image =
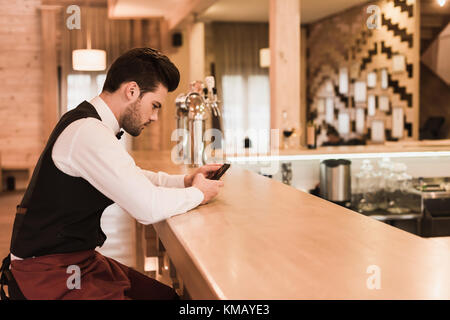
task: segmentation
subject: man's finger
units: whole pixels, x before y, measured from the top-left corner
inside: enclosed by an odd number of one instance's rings
[[[204,168],[204,171],[209,172],[213,171],[217,171],[220,167],[211,167],[209,168]]]
[[[205,165],[204,168],[211,169],[216,168],[216,169],[221,167],[223,165],[219,164],[207,164],[209,165]]]
[[[204,175],[201,173],[197,173],[196,176],[202,176],[200,177],[204,178]]]
[[[204,167],[203,170],[208,173],[209,172],[216,171],[222,166],[218,165],[220,166],[212,166]]]

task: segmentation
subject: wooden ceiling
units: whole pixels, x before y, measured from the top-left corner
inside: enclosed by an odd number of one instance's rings
[[[43,5],[54,5],[67,6],[71,4],[97,6],[108,6],[110,19],[147,18],[164,18],[168,20],[171,29],[177,25],[186,17],[191,14],[195,14],[198,20],[203,21],[268,21],[269,0],[43,0]],[[354,6],[369,2],[368,0],[301,0],[301,20],[302,24],[310,23],[340,12]],[[450,0],[442,7],[438,5],[437,0],[421,0],[421,14],[432,14],[443,15],[450,14]]]
[[[200,20],[211,21],[245,21],[266,22],[269,18],[269,0],[219,0],[216,4],[212,6],[200,16]],[[368,0],[301,0],[300,10],[301,14],[301,23],[304,24],[310,23],[345,10],[354,6],[369,2]]]
[[[189,6],[196,9],[194,13],[197,14],[197,18],[202,21],[268,21],[269,9],[269,0],[180,0],[108,0],[108,5],[110,8],[110,17],[116,19],[124,18],[155,17],[166,17],[175,16],[174,11],[180,11],[180,8]],[[301,15],[302,23],[308,23],[345,10],[353,6],[368,2],[368,0],[302,0],[301,5]]]
[[[439,6],[437,0],[421,0],[421,14],[431,14],[442,15],[446,15],[450,14],[450,0],[447,0],[445,5],[442,7]]]
[[[64,7],[72,5],[87,6],[87,5],[97,7],[105,7],[108,5],[107,0],[42,0],[42,4],[45,5],[53,5],[64,6]]]

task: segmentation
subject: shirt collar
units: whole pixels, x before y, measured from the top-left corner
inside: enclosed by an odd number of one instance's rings
[[[119,124],[115,116],[111,110],[108,106],[100,96],[95,96],[97,97],[93,98],[90,102],[94,107],[101,118],[102,122],[106,124],[107,126],[113,130],[114,134],[116,134],[119,132],[120,128]]]

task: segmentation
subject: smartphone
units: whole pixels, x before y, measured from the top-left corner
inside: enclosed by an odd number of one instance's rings
[[[212,176],[208,179],[215,180],[219,180],[228,169],[229,169],[230,165],[229,163],[225,163],[225,164],[212,174]]]

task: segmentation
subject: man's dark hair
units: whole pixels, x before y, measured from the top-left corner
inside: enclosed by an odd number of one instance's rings
[[[180,74],[177,68],[169,59],[169,58],[156,50],[151,48],[134,48],[125,53],[115,60],[109,69],[106,78],[102,91],[115,92],[123,82],[135,81],[139,86],[141,94],[148,92],[154,92],[160,83],[170,92],[174,91],[178,86],[180,79]]]

